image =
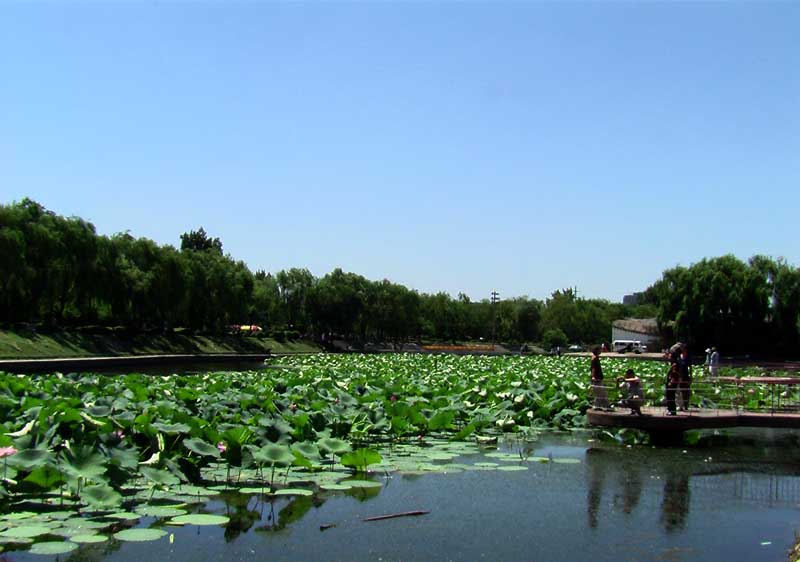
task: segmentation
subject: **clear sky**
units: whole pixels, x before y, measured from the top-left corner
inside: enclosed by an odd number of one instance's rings
[[[253,270],[306,267],[320,277],[337,266],[375,280],[386,278],[423,292],[464,292],[479,301],[496,288],[504,298],[523,295],[544,299],[554,290],[576,285],[580,296],[617,300],[656,281],[665,269],[729,253],[745,259],[759,252],[800,264],[800,3],[453,2],[154,2],[0,3],[0,203],[32,198],[59,214],[90,219],[102,235],[124,231],[178,247],[180,234],[201,226]]]

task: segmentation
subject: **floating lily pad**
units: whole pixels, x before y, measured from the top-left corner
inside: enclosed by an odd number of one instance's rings
[[[56,520],[65,520],[75,516],[75,512],[69,511],[56,511],[54,512],[49,512],[46,514],[48,518]]]
[[[26,512],[20,512],[12,513],[4,515],[0,518],[1,520],[10,521],[21,520],[25,519],[30,518],[37,514],[33,512],[24,511]]]
[[[546,463],[550,462],[551,459],[548,457],[536,456],[532,456],[527,459],[530,462]]]
[[[365,480],[349,480],[341,483],[347,485],[351,488],[380,488],[383,486],[380,482]]]
[[[277,490],[272,494],[279,496],[293,495],[300,496],[311,496],[314,494],[311,490],[299,488],[287,488],[285,489]]]
[[[506,471],[510,472],[515,471],[527,471],[529,467],[525,466],[515,465],[511,465],[509,466],[503,466],[497,467],[498,472],[499,471]]]
[[[154,541],[167,535],[167,532],[159,529],[153,529],[138,528],[134,529],[129,529],[120,531],[114,534],[114,537],[121,541],[141,542]]]
[[[190,496],[194,495],[201,496],[206,496],[208,497],[218,495],[218,492],[209,488],[202,487],[190,485],[183,485],[175,491],[184,496]]]
[[[84,534],[71,537],[70,541],[77,543],[84,543],[88,544],[105,542],[108,541],[108,537],[104,535],[96,534]]]
[[[492,468],[499,466],[499,463],[493,462],[478,462],[473,465],[477,467]]]
[[[10,537],[0,536],[0,545],[5,544],[29,544],[33,542],[33,539],[28,537]]]
[[[106,516],[109,518],[123,520],[134,520],[138,519],[142,516],[139,514],[127,512],[117,512]]]
[[[40,542],[32,545],[29,552],[33,554],[48,555],[56,555],[70,552],[78,548],[78,545],[72,542],[66,541],[50,541],[46,542]]]
[[[330,484],[325,484],[321,485],[321,489],[325,491],[345,491],[351,489],[351,487],[345,484],[337,484],[334,483]]]
[[[186,510],[177,508],[172,506],[164,506],[144,505],[135,509],[135,512],[141,515],[146,516],[160,518],[181,516],[187,514]]]
[[[574,458],[554,458],[553,461],[554,463],[565,464],[580,464],[580,459]]]
[[[0,534],[5,537],[12,538],[31,538],[47,534],[51,532],[54,528],[40,525],[25,525],[23,526],[15,527],[7,529]]]
[[[228,523],[230,519],[227,516],[210,514],[190,514],[188,515],[181,515],[170,520],[170,523],[177,524],[186,524],[202,526],[215,525],[222,525]]]
[[[62,523],[67,527],[86,529],[99,529],[106,528],[112,524],[109,522],[101,522],[79,517],[74,517],[76,518],[68,519]]]
[[[91,529],[72,527],[61,527],[53,530],[50,534],[67,538],[70,538],[74,536],[83,535],[97,534],[99,531],[96,529]]]
[[[244,487],[237,490],[243,494],[268,494],[271,490],[271,486],[266,486],[262,487]]]

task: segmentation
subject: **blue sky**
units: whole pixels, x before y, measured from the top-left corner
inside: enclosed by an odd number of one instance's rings
[[[0,3],[0,203],[31,197],[57,213],[89,219],[103,235],[122,231],[179,246],[179,234],[201,226],[222,240],[225,250],[255,270],[306,267],[319,277],[337,267],[375,279],[388,279],[425,292],[466,293],[477,301],[496,289],[504,297],[527,295],[542,299],[557,289],[576,285],[581,296],[616,299],[654,283],[665,269],[732,252],[743,260],[759,252],[800,264],[797,228],[800,188],[800,3],[445,2],[224,2]]]

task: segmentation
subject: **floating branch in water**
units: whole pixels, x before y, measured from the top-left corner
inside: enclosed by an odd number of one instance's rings
[[[427,514],[431,512],[428,510],[414,510],[416,511],[411,511],[392,514],[364,518],[363,521],[374,521],[395,518],[409,516],[415,516]]]

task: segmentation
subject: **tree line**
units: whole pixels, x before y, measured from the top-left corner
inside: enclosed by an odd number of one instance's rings
[[[113,326],[132,331],[167,331],[179,328],[201,333],[223,333],[233,324],[258,324],[273,333],[288,333],[319,338],[325,333],[356,341],[389,341],[397,343],[423,339],[444,342],[491,340],[513,343],[540,342],[547,348],[570,343],[591,344],[610,340],[612,320],[627,317],[657,317],[667,338],[679,338],[696,345],[727,345],[736,350],[747,348],[761,353],[794,351],[798,342],[798,312],[800,308],[800,273],[783,261],[757,256],[744,263],[731,256],[706,260],[688,267],[674,267],[644,293],[644,303],[634,306],[578,297],[572,289],[557,290],[545,301],[522,296],[492,303],[487,299],[472,302],[467,295],[424,294],[387,280],[375,281],[337,268],[319,279],[301,267],[270,273],[261,270],[253,272],[244,263],[224,253],[221,239],[210,237],[202,228],[180,235],[180,249],[123,233],[107,236],[98,235],[92,224],[76,217],[62,217],[29,199],[0,207],[0,322],[6,325],[35,323],[46,327]]]

